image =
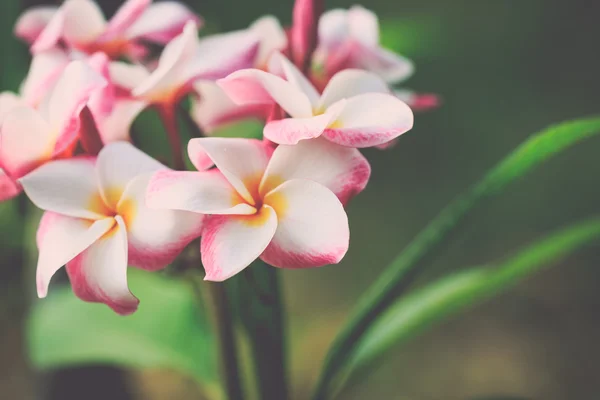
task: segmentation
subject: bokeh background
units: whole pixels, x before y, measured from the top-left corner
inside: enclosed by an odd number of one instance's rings
[[[438,211],[532,133],[554,123],[600,112],[600,2],[581,0],[478,1],[474,0],[371,0],[362,4],[380,15],[384,44],[414,60],[417,73],[404,85],[417,91],[438,93],[443,99],[442,108],[417,115],[414,129],[402,137],[396,147],[387,151],[365,150],[374,170],[368,189],[349,206],[352,237],[350,251],[342,264],[317,270],[283,272],[295,400],[307,399],[326,349],[358,297],[390,261]],[[599,397],[598,365],[600,361],[600,246],[581,251],[497,298],[437,326],[393,352],[367,377],[350,385],[338,398],[346,400],[381,399],[438,400],[519,398],[552,400]],[[566,224],[597,214],[600,209],[599,163],[600,138],[592,139],[558,156],[512,186],[505,193],[479,207],[439,253],[434,270],[447,272],[499,259],[543,235]],[[31,260],[23,256],[22,243],[28,227],[18,216],[19,200],[0,205],[0,399],[43,399],[56,390],[55,399],[196,399],[194,385],[187,379],[168,371],[124,371],[103,367],[90,367],[39,375],[30,367],[24,347],[24,323],[32,298]],[[292,0],[188,0],[188,4],[206,19],[208,31],[240,29],[265,13],[275,14],[286,25],[291,19]],[[15,90],[28,69],[27,49],[10,34],[17,15],[27,6],[49,2],[26,0],[2,0],[0,4],[2,60],[0,64],[2,88]],[[101,6],[109,16],[122,1],[99,0]],[[355,1],[326,0],[327,8],[350,7]],[[421,282],[435,277],[437,273],[425,274]]]

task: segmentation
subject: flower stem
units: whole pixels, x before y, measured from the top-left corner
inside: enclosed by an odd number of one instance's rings
[[[181,138],[179,132],[177,117],[176,105],[166,104],[158,107],[159,113],[165,127],[172,153],[172,160],[174,169],[179,170],[185,170],[185,164],[183,156]]]
[[[213,305],[215,325],[219,342],[222,373],[228,400],[243,400],[244,398],[239,371],[238,362],[237,350],[232,312],[226,289],[224,283],[209,283],[208,286],[212,300]]]
[[[239,290],[240,298],[240,312],[242,321],[251,345],[254,366],[260,399],[286,400],[288,396],[286,377],[286,367],[284,333],[283,308],[277,273],[277,269],[258,260],[243,271]]]

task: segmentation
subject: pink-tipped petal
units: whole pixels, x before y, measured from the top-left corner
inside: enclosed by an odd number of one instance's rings
[[[240,70],[217,82],[221,87],[235,103],[242,105],[251,104],[273,104],[274,102],[281,106],[285,111],[293,117],[300,118],[305,118],[313,116],[311,101],[299,88],[277,76],[257,69],[251,69],[249,70]]]
[[[30,200],[39,208],[68,216],[93,220],[104,218],[107,212],[100,201],[97,182],[95,174],[94,158],[76,158],[54,161],[43,165],[19,180]]]
[[[264,205],[258,214],[247,216],[210,216],[206,218],[201,240],[201,255],[206,274],[205,280],[222,282],[240,272],[261,255],[270,242],[277,228],[277,217],[273,209]]]
[[[105,146],[98,155],[97,166],[97,176],[102,196],[105,202],[112,207],[116,206],[125,190],[130,182],[139,175],[155,172],[166,168],[166,167],[131,144],[126,142],[114,142]]]
[[[309,100],[312,107],[316,106],[319,99],[319,94],[312,84],[297,67],[293,64],[284,56],[281,53],[277,52],[272,55],[271,59],[272,59],[271,63],[275,65],[279,64],[285,76],[286,80],[302,91]]]
[[[117,11],[107,24],[106,29],[102,36],[103,41],[121,37],[140,17],[146,10],[151,2],[151,0],[127,0]]]
[[[140,38],[161,44],[165,44],[181,33],[186,23],[192,21],[198,26],[202,26],[202,20],[183,4],[176,2],[164,1],[150,5],[140,17],[129,28],[126,33],[127,38],[132,39]]]
[[[226,178],[217,170],[199,172],[166,170],[157,172],[153,175],[148,186],[146,196],[146,204],[151,208],[187,211],[195,213],[208,214],[219,214],[248,215],[256,212],[256,208],[246,204]]]
[[[204,133],[210,134],[216,129],[226,124],[246,119],[256,119],[264,121],[268,116],[271,106],[258,104],[240,105],[235,104],[219,86],[213,82],[209,81],[202,81],[195,84],[195,89],[198,94],[199,99],[195,100],[191,112],[192,117]]]
[[[104,303],[120,315],[127,315],[136,311],[139,301],[129,290],[127,280],[128,247],[127,240],[127,230],[121,216],[115,216],[116,223],[111,230],[69,263],[66,268],[75,294],[84,301]]]
[[[349,98],[358,95],[368,93],[390,93],[389,86],[377,75],[366,71],[355,69],[346,69],[334,75],[325,88],[318,104],[318,108],[325,109],[340,100]]]
[[[358,68],[366,69],[380,76],[387,82],[392,84],[401,82],[409,78],[414,73],[414,66],[412,62],[406,58],[386,49],[377,47],[373,48],[366,47],[362,47],[353,56],[353,65]]]
[[[115,224],[114,218],[107,218],[92,222],[84,219],[74,218],[51,212],[45,212],[39,224],[37,236],[39,255],[36,274],[37,292],[40,298],[46,297],[50,281],[55,272],[85,250],[111,229]]]
[[[277,51],[282,51],[287,47],[288,43],[287,35],[278,20],[273,15],[267,15],[256,20],[248,29],[257,34],[260,39],[260,46],[256,60],[255,66],[261,69],[265,69],[269,59],[272,54]]]
[[[338,114],[328,113],[308,118],[288,118],[269,122],[265,127],[263,133],[265,138],[278,144],[294,145],[303,140],[318,138],[324,131],[336,118]]]
[[[254,205],[258,190],[258,185],[268,163],[270,152],[262,141],[251,139],[227,138],[199,138],[190,140],[188,147],[191,159],[194,159],[193,155],[202,151],[206,154],[235,189],[249,204]]]
[[[302,179],[314,181],[326,187],[338,196],[341,202],[345,204],[354,196],[362,191],[366,186],[370,176],[371,168],[365,157],[356,149],[340,146],[323,139],[303,141],[294,146],[280,145],[274,152],[261,183],[260,193],[264,195],[275,188],[279,183],[294,179]]]
[[[33,43],[48,24],[56,12],[59,7],[53,6],[36,6],[25,11],[18,19],[14,29],[14,34],[18,37],[29,43]]]
[[[6,175],[4,171],[0,168],[0,202],[8,200],[13,198],[21,193],[22,189],[20,185],[7,175]]]
[[[202,224],[204,216],[196,213],[164,209],[151,209],[146,206],[146,193],[151,175],[145,174],[137,177],[129,184],[117,207],[117,213],[126,221],[129,249],[129,260],[131,264],[137,267],[149,270],[155,270],[160,269],[171,263],[190,242],[200,236]]]
[[[20,91],[24,100],[33,107],[37,106],[52,88],[70,61],[69,56],[62,50],[57,48],[34,54],[27,76],[23,82]]]
[[[3,118],[0,134],[0,163],[7,173],[14,179],[19,178],[50,158],[55,147],[56,139],[51,133],[51,129],[45,120],[41,118],[38,112],[26,106],[19,106],[9,110]]]
[[[60,40],[64,33],[65,17],[65,11],[61,6],[53,15],[44,28],[39,34],[31,46],[31,52],[34,54],[41,52],[50,50],[58,46]]]
[[[374,146],[386,143],[411,129],[413,125],[413,114],[411,108],[392,94],[370,93],[356,96],[347,100],[342,110],[333,125],[326,129],[323,136],[333,142],[344,146],[360,148]]]
[[[285,182],[265,196],[264,203],[274,208],[277,215],[278,225],[272,241],[260,258],[274,266],[284,268],[298,268],[315,267],[338,263],[348,250],[349,242],[349,229],[347,216],[342,205],[334,193],[327,188],[313,181],[295,179]]]

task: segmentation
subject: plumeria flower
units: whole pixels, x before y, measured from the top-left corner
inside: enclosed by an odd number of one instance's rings
[[[352,68],[367,70],[381,76],[387,83],[397,83],[406,79],[414,72],[413,64],[407,59],[381,47],[379,43],[379,25],[377,16],[372,12],[360,6],[354,6],[348,10],[342,9],[336,9],[328,11],[321,16],[318,26],[319,38],[319,45],[315,53],[313,61],[325,76],[325,81],[343,69]]]
[[[147,51],[140,41],[153,41],[164,44],[180,33],[186,22],[191,21],[200,24],[200,19],[184,6],[175,2],[162,2],[150,5],[151,0],[128,0],[123,4],[110,21],[106,21],[102,12],[96,3],[90,0],[66,0],[55,12],[47,8],[41,9],[37,8],[25,13],[17,23],[15,30],[17,35],[29,41],[35,39],[31,48],[34,53],[51,49],[62,43],[69,48],[90,54],[101,51],[114,58],[126,55],[138,60]],[[47,20],[46,26],[39,33],[39,28]]]
[[[32,107],[37,107],[50,90],[52,89],[67,66],[74,58],[61,49],[55,48],[36,54],[34,54],[25,80],[21,83],[20,92],[23,100]]]
[[[84,157],[61,160],[45,164],[20,180],[26,193],[35,205],[46,211],[39,225],[37,237],[39,252],[36,278],[38,296],[44,298],[47,293],[49,283],[55,272],[65,264],[75,295],[86,301],[104,303],[120,314],[129,314],[136,311],[139,301],[129,290],[127,282],[127,264],[148,270],[161,269],[172,261],[188,243],[199,235],[203,217],[197,214],[179,211],[147,209],[144,199],[150,174],[156,171],[167,170],[164,166],[126,142],[108,144],[97,157]]]
[[[79,115],[92,93],[106,85],[106,81],[89,66],[81,61],[73,61],[65,69],[51,91],[49,91],[37,109],[25,105],[14,107],[4,116],[0,130],[0,163],[5,172],[14,179],[20,178],[40,165],[54,158],[60,157],[71,151],[73,146],[77,142],[80,125]]]
[[[20,185],[14,180],[6,174],[4,170],[0,167],[0,202],[3,201],[8,200],[18,195],[22,190]],[[9,92],[2,92],[0,95],[0,126],[1,128],[4,116],[10,112],[13,108],[25,106],[25,104],[21,98],[17,95]]]
[[[412,128],[413,124],[413,113],[407,105],[391,93],[386,83],[375,74],[364,71],[352,69],[344,70],[333,77],[321,95],[317,91],[292,63],[280,54],[275,54],[276,60],[281,63],[287,81],[275,75],[256,69],[240,70],[217,82],[237,104],[268,104],[275,101],[291,117],[269,122],[264,128],[264,137],[278,144],[295,144],[302,140],[321,137],[340,145],[360,148],[380,145],[388,142]]]
[[[184,210],[207,215],[201,237],[201,254],[207,280],[222,281],[238,273],[259,257],[273,266],[285,268],[315,267],[339,262],[348,250],[349,231],[347,217],[342,204],[364,189],[371,173],[369,164],[356,149],[340,147],[323,140],[307,141],[295,146],[280,146],[273,151],[259,140],[233,138],[200,138],[189,141],[188,151],[190,158],[201,172],[162,171],[155,174],[148,187],[147,203],[150,208]],[[213,162],[217,169],[206,170]]]

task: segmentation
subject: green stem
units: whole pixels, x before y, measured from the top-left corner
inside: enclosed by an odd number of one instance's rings
[[[255,373],[258,385],[259,396],[260,400],[285,400],[289,397],[286,380],[286,367],[284,333],[283,308],[277,273],[277,269],[266,264],[261,261],[257,261],[243,271],[239,289],[240,299],[240,312],[243,324],[250,342]]]
[[[422,267],[426,266],[432,259],[445,238],[458,227],[466,214],[481,200],[498,193],[507,185],[528,172],[555,154],[579,142],[600,132],[600,118],[589,118],[557,125],[532,136],[493,169],[476,185],[443,210],[422,232],[418,234],[408,246],[390,265],[368,289],[361,298],[348,323],[342,328],[328,354],[313,397],[314,400],[323,400],[329,397],[337,374],[352,356],[355,347],[365,333],[383,311],[387,309],[394,300],[401,296],[414,281]]]

